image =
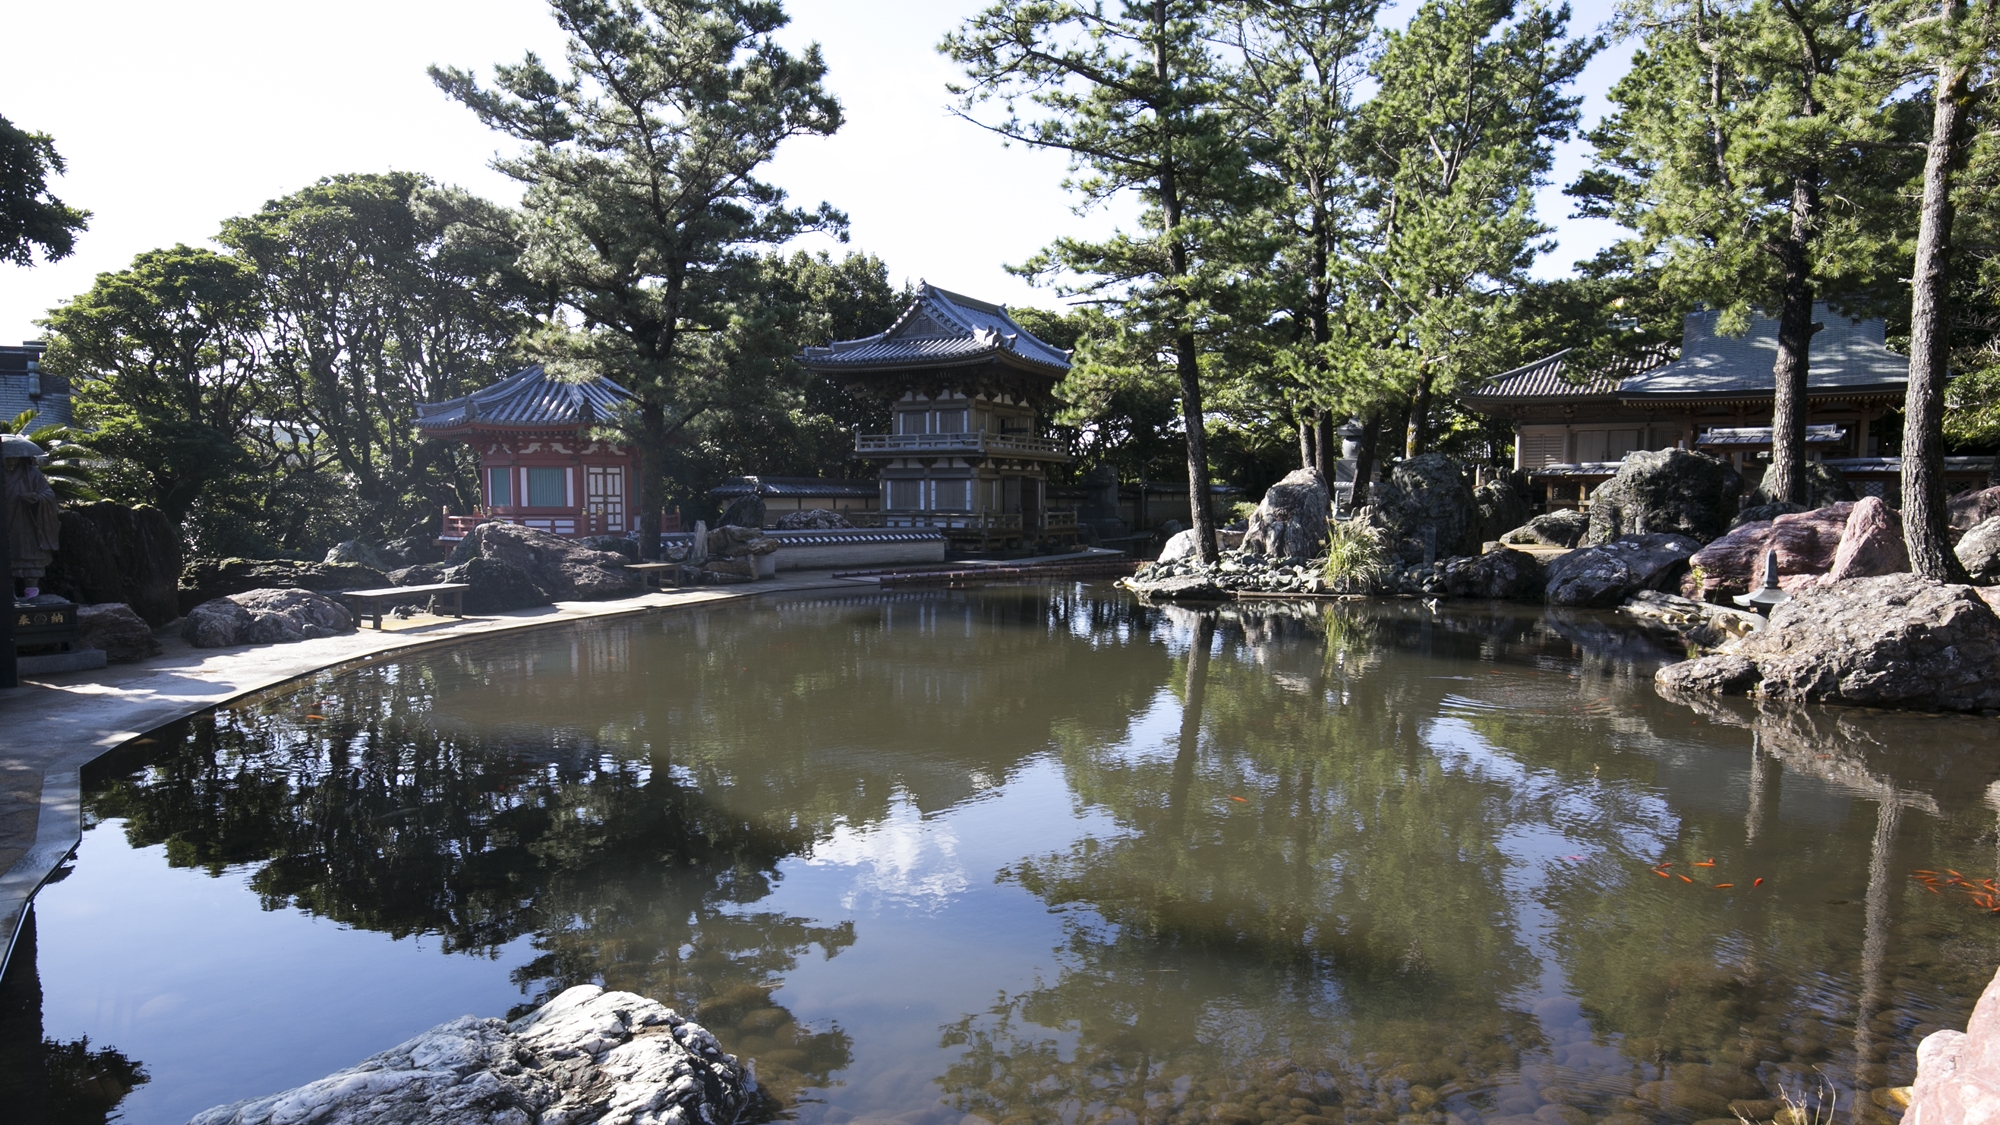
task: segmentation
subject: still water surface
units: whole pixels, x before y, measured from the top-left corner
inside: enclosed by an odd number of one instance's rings
[[[1887,1122],[1868,1091],[1909,1082],[1919,1035],[1962,1020],[2000,958],[2000,921],[1955,888],[1929,889],[1912,870],[1995,875],[2000,743],[1993,720],[1661,700],[1650,681],[1666,650],[1608,616],[1390,603],[1194,612],[1145,608],[1104,587],[870,596],[688,612],[502,638],[342,673],[162,730],[89,780],[85,839],[74,864],[38,898],[32,955],[17,958],[10,996],[38,971],[45,1060],[5,1035],[0,1067],[22,1075],[84,1036],[148,1072],[117,1110],[134,1125],[181,1122],[200,1109],[309,1081],[456,1015],[520,1012],[575,983],[601,982],[687,1009],[757,1068],[787,1115],[807,1124],[1093,1121],[1445,1125],[1631,1125],[1773,1115],[1776,1092],[1827,1090],[1845,1121]]]

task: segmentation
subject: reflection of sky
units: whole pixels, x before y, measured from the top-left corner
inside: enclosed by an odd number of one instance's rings
[[[845,867],[852,872],[851,883],[839,899],[843,911],[860,908],[875,912],[887,904],[934,913],[944,908],[968,886],[965,870],[957,858],[958,836],[944,819],[926,821],[905,795],[882,821],[858,827],[842,821],[825,842],[815,845],[805,864],[812,867]]]
[[[499,1016],[521,1000],[507,970],[531,957],[527,938],[499,951],[497,959],[439,955],[435,939],[394,940],[385,934],[344,928],[296,910],[265,911],[240,869],[212,879],[203,870],[167,867],[164,846],[134,850],[125,845],[122,820],[100,823],[82,836],[75,875],[40,892],[35,907],[46,1035],[63,1041],[88,1034],[94,1047],[113,1046],[158,1075],[174,1076],[139,1087],[119,1108],[127,1125],[183,1122],[209,1107],[309,1082],[461,1015]]]

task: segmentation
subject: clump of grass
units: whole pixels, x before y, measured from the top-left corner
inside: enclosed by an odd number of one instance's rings
[[[1323,567],[1323,574],[1328,583],[1342,592],[1368,592],[1386,568],[1389,560],[1388,548],[1377,532],[1361,519],[1330,521],[1327,554]]]
[[[1239,501],[1232,506],[1232,521],[1237,522],[1247,522],[1258,506],[1257,502],[1247,501]]]

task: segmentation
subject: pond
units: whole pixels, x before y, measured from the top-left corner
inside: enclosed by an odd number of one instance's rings
[[[1774,1115],[1779,1094],[1836,1099],[1843,1120],[1889,1122],[1873,1091],[1910,1082],[1920,1035],[1963,1020],[2000,959],[2000,918],[1975,898],[2000,856],[2000,745],[1993,720],[1661,699],[1650,674],[1673,653],[1607,614],[1408,602],[1239,603],[1213,613],[1143,606],[1109,587],[1069,585],[746,604],[520,634],[329,674],[162,730],[92,769],[80,852],[38,899],[32,928],[0,993],[0,1097],[19,1107],[41,1098],[146,1125],[307,1082],[457,1015],[518,1013],[579,982],[637,991],[691,1013],[756,1066],[781,1115],[809,1125],[1201,1121],[1229,1125],[1646,1125]]]

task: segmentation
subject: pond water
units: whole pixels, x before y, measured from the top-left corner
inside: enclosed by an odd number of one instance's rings
[[[520,1013],[574,983],[603,982],[690,1011],[733,1051],[754,1057],[780,1113],[808,1125],[1106,1122],[1455,1125],[1641,1125],[1774,1115],[1780,1092],[1830,1100],[1842,1120],[1887,1122],[1872,1090],[1908,1083],[1920,1035],[1963,1020],[2000,959],[2000,919],[1950,880],[1995,875],[2000,766],[1995,720],[1660,699],[1650,675],[1671,653],[1610,615],[1393,602],[1155,610],[1108,588],[1076,585],[740,605],[509,636],[329,675],[159,731],[86,777],[86,833],[75,861],[38,897],[32,930],[0,991],[0,1100],[33,1118],[179,1123],[200,1109],[310,1081],[456,1015]]]

